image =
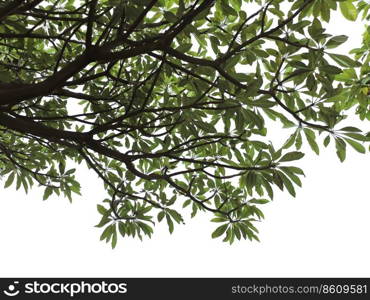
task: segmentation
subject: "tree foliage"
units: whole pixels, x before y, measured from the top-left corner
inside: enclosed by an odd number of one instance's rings
[[[193,218],[199,211],[207,212],[218,225],[212,235],[231,243],[236,239],[258,239],[255,222],[263,218],[260,206],[272,200],[275,188],[285,190],[295,197],[295,186],[301,186],[302,170],[293,164],[305,155],[299,150],[305,142],[318,155],[322,144],[334,143],[339,160],[345,160],[347,145],[364,154],[370,135],[348,124],[344,125],[346,117],[356,115],[362,120],[370,120],[369,101],[370,63],[370,30],[365,28],[363,43],[346,56],[335,49],[348,40],[344,35],[334,36],[324,28],[334,14],[350,21],[367,17],[369,6],[366,1],[336,0],[195,0],[91,0],[87,1],[59,0],[0,1],[0,165],[6,188],[12,184],[27,191],[35,183],[44,188],[44,199],[62,194],[72,200],[74,193],[80,194],[80,186],[75,175],[75,165],[85,164],[100,177],[108,196],[97,208],[102,218],[97,226],[102,228],[101,239],[116,245],[118,236],[152,236],[154,222],[166,221],[171,233],[175,223],[184,223],[183,215],[188,209]],[[266,119],[287,127],[291,134],[282,147],[270,144]]]

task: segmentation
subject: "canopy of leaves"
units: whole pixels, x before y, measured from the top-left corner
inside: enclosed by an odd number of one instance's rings
[[[102,218],[97,226],[103,228],[101,239],[116,245],[118,236],[152,236],[154,222],[166,221],[171,233],[175,223],[184,223],[182,215],[189,209],[193,218],[200,211],[210,213],[213,222],[219,223],[212,235],[231,243],[236,239],[258,239],[255,222],[264,217],[259,206],[272,200],[275,187],[294,195],[304,173],[293,163],[305,155],[299,150],[305,142],[319,155],[322,134],[324,146],[334,142],[339,160],[345,160],[347,145],[364,154],[370,135],[357,128],[340,124],[348,115],[355,114],[362,120],[370,120],[369,102],[370,62],[370,29],[364,28],[363,45],[344,56],[335,49],[347,40],[345,35],[334,36],[324,30],[333,14],[352,21],[368,17],[369,1],[333,0],[195,0],[91,0],[87,1],[59,0],[0,1],[0,166],[6,188],[13,184],[27,190],[34,184],[44,187],[44,199],[62,193],[72,201],[73,193],[80,194],[80,186],[75,176],[75,165],[85,164],[100,177],[108,196],[97,208]],[[268,118],[291,130],[291,135],[281,148],[271,145],[265,123]]]

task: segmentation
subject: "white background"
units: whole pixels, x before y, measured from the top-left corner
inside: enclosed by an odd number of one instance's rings
[[[97,276],[136,277],[157,276],[238,276],[242,277],[295,276],[370,276],[370,217],[369,176],[370,158],[368,154],[361,155],[348,148],[347,160],[341,164],[330,146],[317,156],[305,148],[306,155],[298,165],[304,169],[306,176],[303,180],[303,188],[297,190],[297,196],[295,200],[286,193],[276,193],[274,202],[261,207],[266,217],[258,226],[261,243],[245,241],[237,242],[232,245],[222,243],[220,239],[212,240],[210,236],[216,225],[209,222],[209,216],[201,215],[193,219],[186,218],[186,225],[176,227],[172,236],[164,223],[156,225],[154,237],[142,241],[120,238],[117,248],[113,250],[106,244],[99,241],[101,230],[93,227],[100,219],[95,207],[105,196],[102,185],[93,174],[81,169],[79,173],[83,196],[75,197],[73,205],[63,198],[53,197],[46,202],[42,202],[42,190],[35,188],[27,195],[12,188],[5,190],[1,188],[0,207],[0,277],[41,276],[77,276],[88,277]],[[342,18],[333,20],[328,28],[329,33],[350,35],[350,40],[341,50],[345,51],[360,44],[363,24],[347,22]],[[289,131],[275,129],[271,138],[279,144],[289,136]],[[363,129],[369,130],[368,121],[357,124]]]

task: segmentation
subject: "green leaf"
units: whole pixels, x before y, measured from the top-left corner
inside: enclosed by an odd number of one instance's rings
[[[165,215],[165,210],[164,212],[163,210],[159,212],[157,218],[159,223],[160,222],[161,222]]]
[[[357,75],[355,70],[352,68],[350,69],[344,69],[342,72],[342,73],[335,75],[335,80],[345,82],[352,81],[357,79]]]
[[[297,131],[294,132],[294,133],[290,135],[290,136],[286,141],[283,146],[283,149],[287,149],[291,147],[294,143],[297,135]]]
[[[104,216],[99,223],[100,224],[95,225],[95,227],[99,228],[103,227],[110,222],[112,221],[108,218],[109,217]]]
[[[365,152],[366,154],[366,150],[365,147],[358,142],[347,138],[345,138],[343,139],[349,143],[347,144],[349,144],[357,151],[364,154]]]
[[[230,0],[230,3],[235,10],[239,12],[241,8],[242,4],[242,0]]]
[[[342,69],[339,68],[335,66],[329,65],[324,65],[320,67],[319,70],[328,74],[338,74],[342,72]]]
[[[344,55],[338,54],[329,53],[329,56],[336,62],[343,67],[357,67],[362,65],[360,63],[355,61],[349,57]]]
[[[223,13],[227,16],[229,15],[234,16],[238,16],[237,13],[232,7],[228,5],[228,1],[225,0],[221,0],[221,6]]]
[[[340,9],[342,13],[345,18],[351,21],[355,21],[357,19],[357,15],[358,15],[356,7],[353,5],[352,0],[346,0],[348,1],[341,2],[339,3]]]
[[[172,220],[170,216],[171,215],[166,214],[166,218],[170,234],[172,234],[174,230],[174,225]]]
[[[300,130],[297,133],[297,134],[295,142],[295,146],[297,150],[301,150],[300,149],[302,146],[302,136]]]
[[[252,199],[248,201],[248,203],[259,204],[266,204],[270,202],[269,200],[265,199]]]
[[[336,138],[335,141],[336,148],[337,152],[336,152],[338,157],[342,163],[345,160],[346,156],[346,145],[344,141],[340,138]]]
[[[125,238],[126,232],[126,228],[124,223],[123,222],[119,222],[118,224],[118,228],[119,232],[123,238],[124,236]]]
[[[163,15],[164,15],[164,17],[167,21],[171,23],[175,23],[178,19],[176,16],[176,15],[169,11],[165,11]]]
[[[366,142],[369,141],[370,141],[370,138],[362,134],[357,133],[353,132],[343,132],[343,135],[345,135],[352,138],[353,139]]]
[[[170,209],[165,210],[167,211],[174,220],[178,223],[182,223],[184,222],[182,217],[176,210]]]
[[[329,144],[330,142],[330,136],[328,136],[330,135],[326,136],[323,143],[326,148]]]
[[[216,128],[212,125],[208,123],[201,121],[194,121],[194,124],[201,129],[206,132],[211,133],[215,133],[217,132]]]
[[[46,188],[43,195],[43,200],[47,200],[52,193],[53,191],[51,187],[46,187]]]
[[[296,175],[294,174],[292,170],[288,167],[280,167],[280,170],[284,172],[284,174],[285,174],[296,184],[301,187],[302,185],[300,178]]]
[[[282,179],[278,171],[275,170],[274,174],[273,172],[273,181],[279,188],[279,189],[283,191],[284,189],[284,184]]]
[[[283,183],[286,188],[290,194],[294,197],[296,196],[296,193],[293,185],[289,178],[283,173],[279,171],[278,172]]]
[[[59,170],[60,174],[64,174],[65,172],[65,162],[60,162],[59,165]]]
[[[224,224],[222,225],[217,228],[216,229],[212,234],[212,238],[216,238],[219,237],[224,234],[227,229],[229,224]]]
[[[153,232],[153,231],[152,227],[144,223],[144,222],[139,221],[135,223],[141,228],[144,233],[150,237],[151,237],[151,236]]]
[[[285,154],[279,161],[280,162],[284,162],[298,160],[302,158],[305,154],[301,152],[295,151]]]
[[[321,16],[324,21],[329,22],[330,18],[330,9],[328,4],[326,0],[322,1],[321,2]]]
[[[135,179],[135,175],[130,171],[126,171],[126,179],[130,181],[133,181]]]
[[[340,45],[344,43],[348,40],[348,36],[342,35],[338,35],[340,36],[335,36],[328,40],[329,41],[325,44],[326,48],[335,48]]]
[[[304,132],[307,140],[312,150],[318,155],[319,155],[319,148],[316,142],[315,137],[315,133],[311,130],[307,128],[304,128]]]
[[[346,126],[348,127],[344,127],[338,130],[341,130],[339,131],[354,132],[361,132],[361,130],[355,127],[351,126]]]
[[[15,172],[12,172],[8,177],[5,183],[4,188],[6,188],[10,186],[13,182],[15,177]]]
[[[108,241],[110,240],[113,233],[113,225],[110,225],[106,227],[102,234],[100,238],[100,240],[104,240],[105,238],[106,242],[110,242]]]
[[[219,217],[215,217],[217,218],[213,218],[212,217],[211,222],[222,222],[222,223],[227,221],[227,218]]]
[[[283,168],[289,168],[290,171],[296,174],[302,175],[305,176],[305,175],[302,169],[299,168],[294,166],[287,166]]]
[[[248,85],[245,93],[243,94],[247,97],[251,96],[255,96],[256,95],[258,91],[261,87],[263,83],[263,79],[259,76],[257,78],[252,80]]]
[[[182,52],[184,53],[189,51],[193,45],[194,44],[188,43],[183,43],[185,44],[180,44],[176,49],[177,51]]]
[[[115,224],[112,228],[112,239],[111,244],[113,250],[116,247],[117,243],[117,230]]]
[[[107,210],[104,206],[100,205],[97,205],[97,209],[100,214],[105,215],[106,215],[107,211]]]

